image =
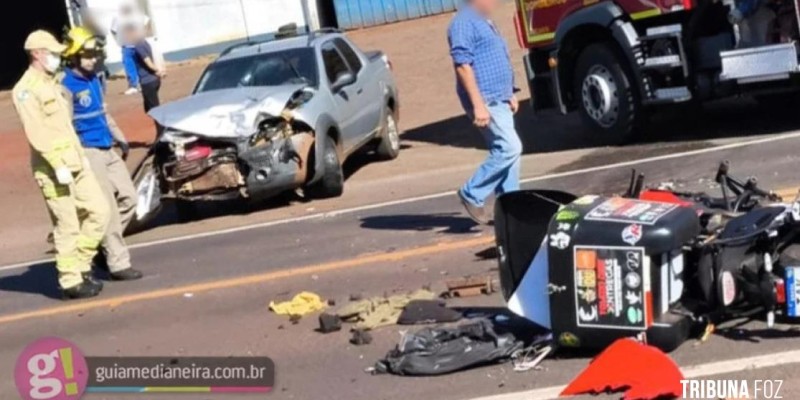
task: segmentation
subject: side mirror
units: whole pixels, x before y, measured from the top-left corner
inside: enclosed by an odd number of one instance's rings
[[[338,74],[335,80],[331,86],[333,91],[336,92],[349,85],[353,84],[356,80],[354,75],[349,72],[343,72]]]

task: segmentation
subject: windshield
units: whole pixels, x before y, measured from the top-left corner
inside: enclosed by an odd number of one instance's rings
[[[312,48],[297,48],[222,61],[210,65],[203,75],[197,88],[196,92],[203,92],[240,87],[277,86],[287,84],[305,83],[311,86],[317,86],[316,62]]]

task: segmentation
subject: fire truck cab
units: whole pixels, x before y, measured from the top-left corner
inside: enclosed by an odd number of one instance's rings
[[[609,142],[622,142],[629,139],[644,122],[644,115],[666,105],[691,101],[699,102],[744,94],[753,95],[762,100],[784,105],[794,99],[800,87],[797,40],[799,15],[795,0],[517,0],[515,20],[520,44],[528,49],[524,59],[531,91],[533,109],[537,111],[555,108],[564,113],[579,111],[585,124],[604,135]]]

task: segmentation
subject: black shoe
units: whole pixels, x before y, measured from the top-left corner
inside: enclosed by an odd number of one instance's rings
[[[104,286],[102,282],[98,280],[91,276],[89,280],[85,280],[84,283],[93,287],[99,292],[103,290]]]
[[[141,279],[143,275],[141,271],[132,268],[128,268],[121,271],[110,273],[111,279],[115,281],[129,281]]]
[[[98,282],[94,283],[89,281],[86,281],[76,286],[66,289],[62,289],[62,295],[65,300],[78,299],[84,299],[93,297],[98,296],[102,289],[102,284]]]
[[[85,282],[89,282],[95,285],[99,284],[102,289],[102,284],[99,280],[94,277],[93,272],[85,272],[81,274],[84,281]]]

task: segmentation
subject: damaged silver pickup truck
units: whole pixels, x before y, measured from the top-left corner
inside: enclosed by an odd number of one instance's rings
[[[133,174],[138,194],[138,206],[131,228],[136,231],[156,215],[164,199],[177,200],[179,215],[182,208],[191,208],[194,201],[214,201],[240,198],[261,199],[289,190],[302,188],[305,196],[332,197],[342,195],[344,182],[342,164],[347,156],[362,148],[373,152],[381,159],[397,158],[400,148],[398,123],[399,110],[398,95],[388,58],[382,52],[362,52],[340,32],[326,30],[301,34],[294,33],[266,42],[240,44],[228,49],[205,70],[191,96],[151,110],[150,115],[166,129],[151,149],[150,154]]]

